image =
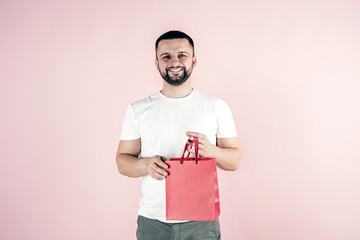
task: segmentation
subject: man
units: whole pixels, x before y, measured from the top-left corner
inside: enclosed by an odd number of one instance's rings
[[[137,239],[141,240],[150,239],[154,240],[187,239],[221,239],[219,221],[166,221],[165,214],[165,182],[167,165],[164,161],[173,157],[180,157],[187,139],[191,145],[194,136],[199,138],[199,155],[203,157],[216,158],[217,166],[224,170],[236,170],[240,162],[241,154],[235,126],[230,109],[224,101],[207,95],[192,88],[191,83],[191,73],[197,62],[195,55],[193,40],[185,33],[178,31],[170,31],[160,36],[155,43],[156,56],[155,65],[163,79],[163,86],[162,90],[153,95],[129,105],[127,109],[123,123],[120,141],[116,158],[118,169],[121,174],[130,177],[142,177],[142,196],[139,203],[138,218]],[[188,151],[194,154],[194,149]]]

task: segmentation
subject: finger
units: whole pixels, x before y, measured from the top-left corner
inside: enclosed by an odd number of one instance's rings
[[[199,150],[198,153],[199,157],[204,157],[203,153],[204,152]]]
[[[165,172],[164,168],[160,166],[155,162],[151,165],[151,170],[152,168],[155,172],[159,172],[158,173],[163,175]]]
[[[157,180],[162,180],[166,177],[156,172],[153,172],[149,175],[152,177]]]
[[[188,141],[187,144],[192,148],[188,148],[187,150],[191,149],[195,149],[195,142],[193,141]],[[199,138],[198,145],[198,149],[205,147],[205,143],[199,141],[201,140]]]
[[[198,143],[199,145],[203,144],[203,145],[207,144],[208,140],[206,136],[207,135],[199,134],[201,133],[196,133],[198,139]],[[194,140],[192,135],[188,140],[187,143],[190,145],[194,146]],[[194,137],[196,137],[195,135]]]
[[[193,138],[192,137],[188,139],[187,144],[191,146],[195,146],[195,142]],[[200,144],[204,144],[204,140],[202,138],[198,138],[198,142],[199,146]]]
[[[193,137],[202,138],[204,135],[200,133],[196,132],[187,131],[186,134],[189,138],[190,136],[190,140],[193,140]]]
[[[169,168],[169,166],[166,162],[168,159],[164,157],[161,156],[161,160],[165,166],[164,167],[165,169]]]
[[[160,158],[156,158],[154,162],[160,167],[165,169],[169,167],[168,166],[165,162],[163,162],[167,159],[163,157],[158,157]],[[163,161],[164,160],[161,159],[166,159]]]
[[[151,170],[152,168],[152,173],[153,171],[155,175],[161,175],[159,176],[165,177],[167,175],[166,171],[161,168],[155,163],[156,164],[152,165]]]
[[[204,153],[202,150],[201,152],[199,148],[198,155],[200,157],[204,157],[203,153],[204,155]],[[189,150],[190,153],[195,154],[195,150],[191,149],[192,150]]]
[[[187,151],[190,153],[195,154],[195,150],[193,149],[188,149]]]
[[[154,170],[160,174],[164,176],[168,175],[167,174],[167,171],[166,173],[165,168],[161,167],[156,164],[156,167],[154,167]]]

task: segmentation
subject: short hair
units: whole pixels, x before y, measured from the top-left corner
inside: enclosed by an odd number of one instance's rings
[[[187,39],[193,50],[193,54],[195,57],[194,43],[191,37],[185,33],[177,30],[171,30],[173,31],[169,31],[163,34],[156,40],[155,46],[155,50],[156,52],[160,41],[162,40],[179,39]]]

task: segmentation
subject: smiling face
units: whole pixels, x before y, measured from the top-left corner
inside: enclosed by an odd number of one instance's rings
[[[160,74],[165,81],[169,84],[173,86],[178,86],[183,84],[190,77],[193,68],[196,64],[196,59],[193,53],[193,49],[189,43],[187,39],[180,38],[182,39],[177,39],[161,40],[158,45],[157,51],[156,52],[157,58],[155,62]]]

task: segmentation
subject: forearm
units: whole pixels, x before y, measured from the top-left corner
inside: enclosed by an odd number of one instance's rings
[[[225,138],[216,138],[216,145],[210,143],[205,135],[200,133],[187,131],[186,133],[189,138],[187,144],[191,145],[191,146],[195,147],[196,142],[195,144],[194,140],[198,139],[198,154],[203,157],[208,158],[215,158],[218,167],[224,170],[230,171],[234,171],[238,168],[240,163],[241,155],[240,145],[237,137]],[[188,149],[187,151],[195,155],[195,149]]]
[[[116,157],[116,159],[118,170],[121,174],[126,176],[135,178],[143,176],[147,174],[146,163],[147,165],[147,158],[139,158],[134,156],[130,154],[122,153],[118,153]]]
[[[241,152],[239,148],[226,148],[215,146],[214,147],[214,157],[216,160],[217,165],[220,169],[230,171],[234,171],[239,167],[241,156]]]

